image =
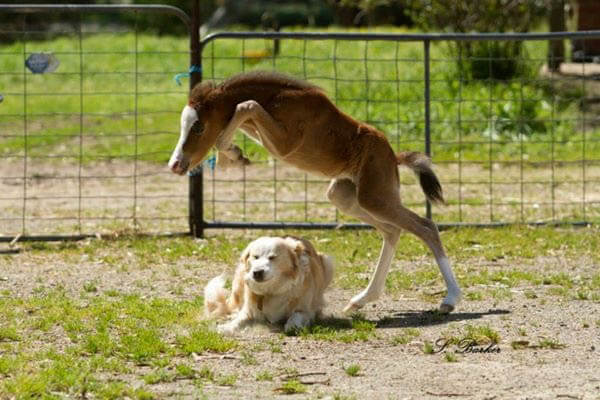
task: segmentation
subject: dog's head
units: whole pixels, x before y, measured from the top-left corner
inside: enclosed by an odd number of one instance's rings
[[[309,259],[302,242],[288,237],[284,238],[274,237],[262,237],[249,244],[242,254],[240,262],[244,265],[245,270],[244,279],[246,284],[252,292],[261,295],[273,295],[282,294],[301,282],[304,278],[304,274],[309,264]]]

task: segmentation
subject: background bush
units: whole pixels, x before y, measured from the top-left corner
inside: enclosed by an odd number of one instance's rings
[[[464,0],[449,1],[437,0],[417,0],[408,3],[407,11],[411,18],[419,28],[425,31],[436,31],[461,33],[478,32],[528,32],[534,24],[539,22],[545,14],[546,9],[544,0],[480,0],[476,1]],[[467,78],[478,79],[491,79],[506,80],[527,72],[519,60],[523,50],[522,43],[513,41],[495,41],[493,42],[454,42],[450,44],[450,52],[462,65]]]

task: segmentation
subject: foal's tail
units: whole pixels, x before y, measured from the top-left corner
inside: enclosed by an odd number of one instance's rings
[[[418,176],[421,187],[427,199],[433,203],[445,203],[441,185],[438,179],[432,169],[431,161],[429,157],[422,153],[416,152],[401,152],[396,155],[398,164],[408,166]]]

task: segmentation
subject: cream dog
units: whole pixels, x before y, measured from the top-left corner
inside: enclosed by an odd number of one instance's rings
[[[331,281],[333,274],[333,263],[329,256],[318,253],[309,241],[289,236],[285,237],[262,237],[250,243],[243,252],[233,280],[231,294],[225,288],[225,275],[217,276],[208,283],[204,290],[205,302],[205,313],[207,317],[220,317],[233,315],[233,319],[217,328],[222,332],[232,333],[255,321],[266,321],[272,323],[285,322],[284,328],[286,332],[298,330],[310,324],[321,312],[324,306],[324,292]]]

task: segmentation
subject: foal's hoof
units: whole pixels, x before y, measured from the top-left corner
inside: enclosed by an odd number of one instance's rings
[[[455,306],[448,304],[442,303],[444,304],[441,304],[439,309],[439,313],[444,314],[448,314],[452,312],[454,310]]]
[[[362,305],[351,301],[344,307],[343,312],[343,313],[348,314],[352,314],[356,312],[362,308],[364,306]]]

